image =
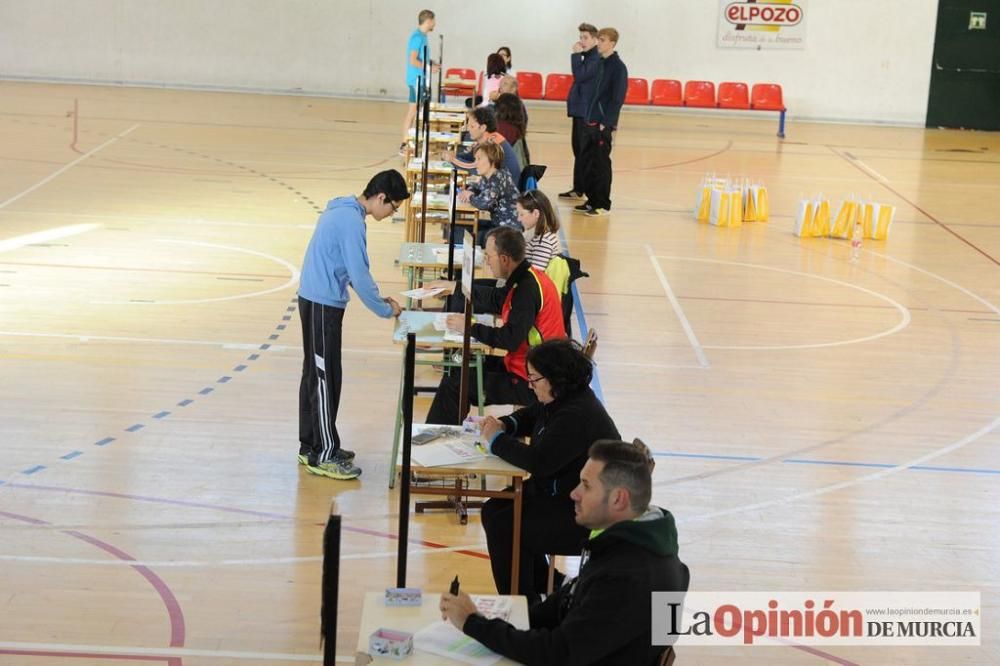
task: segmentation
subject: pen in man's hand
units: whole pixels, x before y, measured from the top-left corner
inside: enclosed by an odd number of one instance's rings
[[[451,582],[449,591],[450,595],[455,596],[459,595],[459,580],[457,574],[452,582]]]

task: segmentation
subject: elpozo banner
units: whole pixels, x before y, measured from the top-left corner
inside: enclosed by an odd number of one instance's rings
[[[778,49],[805,49],[807,0],[774,0],[763,2],[752,0],[735,1],[731,0],[720,0],[720,15],[717,45],[721,48]]]

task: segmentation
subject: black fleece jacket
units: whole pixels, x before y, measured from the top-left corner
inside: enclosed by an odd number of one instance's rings
[[[689,583],[688,569],[678,558],[677,535],[674,519],[669,512],[653,507],[637,520],[620,522],[590,538],[585,548],[579,577],[530,610],[530,630],[519,630],[499,619],[488,620],[479,615],[469,615],[463,627],[464,633],[501,655],[530,666],[643,666],[654,664],[664,647],[651,645],[651,592],[656,591],[686,591]]]
[[[586,388],[558,398],[547,404],[537,402],[500,419],[506,430],[492,442],[491,453],[531,473],[531,477],[525,482],[525,494],[529,496],[533,494],[568,497],[579,482],[580,472],[585,464],[590,446],[599,439],[621,439],[616,427],[602,404],[590,388]],[[531,436],[530,445],[516,439]]]

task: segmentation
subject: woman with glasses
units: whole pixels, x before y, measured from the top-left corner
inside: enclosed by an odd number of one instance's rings
[[[547,196],[539,190],[528,190],[517,199],[516,206],[517,218],[524,228],[524,233],[526,244],[526,257],[531,265],[541,271],[545,271],[552,257],[562,252],[560,240],[557,234],[560,224],[555,210]]]
[[[547,554],[579,554],[580,544],[588,537],[588,530],[575,523],[575,509],[570,493],[577,485],[591,445],[599,439],[621,439],[614,422],[590,387],[593,371],[592,363],[583,353],[578,343],[567,339],[545,341],[530,349],[527,355],[527,382],[539,401],[500,419],[488,417],[481,424],[482,440],[491,453],[529,472],[532,476],[525,482],[522,515],[519,593],[526,594],[532,604],[547,589]],[[482,517],[495,582],[499,594],[510,594],[513,523],[513,501],[504,499],[489,499],[482,508]],[[531,436],[530,446],[519,439]]]
[[[484,246],[486,234],[492,229],[501,226],[507,226],[522,230],[515,208],[518,191],[511,174],[503,165],[504,155],[503,149],[498,143],[477,143],[473,150],[475,167],[480,177],[480,181],[457,194],[459,201],[473,205],[479,210],[488,211],[491,217],[489,223],[479,223],[477,244]]]

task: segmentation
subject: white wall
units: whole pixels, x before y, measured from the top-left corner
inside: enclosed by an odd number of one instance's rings
[[[376,96],[398,99],[405,95],[404,63],[406,39],[424,5],[438,14],[438,30],[430,36],[436,58],[438,33],[446,35],[446,65],[483,68],[487,54],[501,44],[512,47],[515,68],[543,72],[568,71],[568,53],[581,20],[618,28],[622,35],[619,51],[633,77],[781,82],[792,115],[807,118],[922,124],[926,110],[937,5],[934,0],[809,0],[806,50],[768,51],[720,49],[715,46],[719,7],[717,0],[513,0],[497,4],[470,0],[29,0],[0,0],[0,77],[49,79]]]

